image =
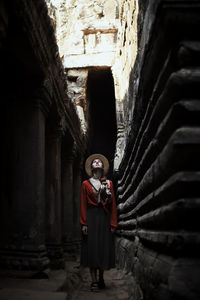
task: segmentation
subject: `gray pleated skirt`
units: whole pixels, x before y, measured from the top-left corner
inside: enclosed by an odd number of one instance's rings
[[[110,211],[106,212],[102,207],[95,207],[95,206],[88,207],[87,212],[88,235],[86,236],[82,235],[82,241],[80,262],[82,266],[86,267],[95,268],[99,268],[103,270],[107,270],[115,267],[115,255],[114,238],[114,234],[111,233],[110,226]]]

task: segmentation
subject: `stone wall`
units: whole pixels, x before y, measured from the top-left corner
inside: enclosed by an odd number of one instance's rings
[[[0,13],[0,54],[1,68],[0,72],[1,86],[1,126],[2,148],[1,163],[2,167],[1,178],[0,227],[1,234],[0,249],[0,262],[1,272],[10,272],[20,276],[30,276],[47,268],[50,264],[56,268],[63,267],[64,253],[68,250],[66,246],[70,238],[68,233],[73,230],[73,236],[75,244],[80,239],[79,220],[77,216],[79,209],[80,182],[82,159],[86,146],[85,135],[75,105],[67,96],[67,82],[65,72],[59,54],[54,33],[54,27],[48,15],[48,10],[45,1],[2,1]]]
[[[74,104],[76,108],[81,124],[82,131],[86,134],[87,134],[88,126],[88,113],[87,92],[87,87],[88,73],[88,69],[80,68],[82,69],[71,69],[67,71],[67,79],[68,89],[67,93],[69,98]]]
[[[120,23],[118,29],[118,41],[115,55],[115,59],[113,64],[112,69],[115,86],[116,108],[116,113],[118,125],[118,136],[115,155],[115,159],[114,166],[116,171],[118,169],[123,155],[126,142],[125,137],[125,133],[127,130],[132,116],[130,116],[128,104],[129,102],[129,98],[133,91],[132,85],[129,84],[129,80],[134,65],[138,50],[138,30],[137,26],[138,18],[138,1],[122,0],[124,1],[119,1],[119,5]]]
[[[47,0],[49,11],[49,13],[55,25],[57,41],[59,48],[60,55],[62,58],[64,67],[68,69],[73,68],[79,68],[91,66],[111,66],[113,62],[117,40],[117,36],[119,19],[119,6],[117,0],[103,0],[93,1],[93,2],[84,0],[68,1],[61,1]]]
[[[200,118],[199,103],[200,95],[199,91],[200,75],[200,43],[198,31],[200,21],[199,16],[199,1],[149,1],[145,8],[139,0],[138,5],[139,12],[138,19],[138,54],[129,80],[128,99],[125,103],[125,111],[129,112],[125,152],[117,174],[118,178],[117,192],[119,225],[116,238],[117,261],[119,266],[132,273],[140,289],[137,299],[159,299],[198,299],[200,295],[199,283],[200,269],[199,247],[200,249],[198,217],[199,213],[199,174],[200,166],[198,157],[200,149],[200,135],[199,122]]]

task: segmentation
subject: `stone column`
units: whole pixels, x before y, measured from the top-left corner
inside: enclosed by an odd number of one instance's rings
[[[63,256],[62,237],[62,226],[61,203],[61,133],[63,133],[59,130],[47,136],[46,141],[46,242],[48,253],[51,263],[51,267],[56,268],[56,269],[64,266]]]
[[[63,237],[65,256],[66,258],[70,258],[71,254],[73,257],[73,250],[71,246],[72,245],[73,231],[73,162],[74,158],[73,151],[71,146],[70,145],[68,150],[67,148],[65,153],[64,151],[62,165],[62,191],[63,213]]]
[[[9,120],[8,129],[9,139],[8,151],[6,159],[7,171],[4,188],[4,196],[1,203],[0,211],[0,233],[1,237],[0,242],[0,262],[1,268],[23,270],[40,271],[47,267],[49,262],[46,251],[45,242],[45,185],[44,181],[45,175],[45,116],[43,112],[43,103],[37,98],[34,102],[22,101],[15,101],[10,103],[9,112]]]
[[[80,244],[81,233],[80,228],[80,209],[81,189],[81,183],[82,177],[81,175],[82,161],[78,152],[74,163],[73,170],[74,175],[73,178],[73,191],[74,189],[73,196],[73,236],[75,248],[77,248]]]

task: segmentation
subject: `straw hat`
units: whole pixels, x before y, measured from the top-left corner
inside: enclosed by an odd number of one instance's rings
[[[85,163],[85,170],[88,175],[89,176],[91,177],[92,176],[92,172],[91,168],[92,162],[96,159],[100,159],[102,162],[104,166],[103,172],[104,170],[104,174],[105,176],[108,172],[109,168],[109,163],[106,157],[101,154],[93,154],[91,155],[87,158],[87,159]]]

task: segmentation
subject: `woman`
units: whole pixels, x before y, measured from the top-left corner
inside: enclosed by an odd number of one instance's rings
[[[116,206],[113,185],[110,180],[106,180],[105,176],[109,169],[109,164],[107,158],[100,154],[93,154],[86,159],[85,167],[86,173],[89,175],[90,179],[83,182],[81,193],[81,207],[80,224],[81,222],[83,236],[81,254],[81,265],[85,267],[89,267],[92,281],[91,286],[91,291],[95,291],[101,288],[105,288],[104,277],[104,271],[114,267],[115,265],[114,237],[113,235],[114,231],[117,226],[117,219]],[[99,280],[97,280],[97,271],[99,271]]]

